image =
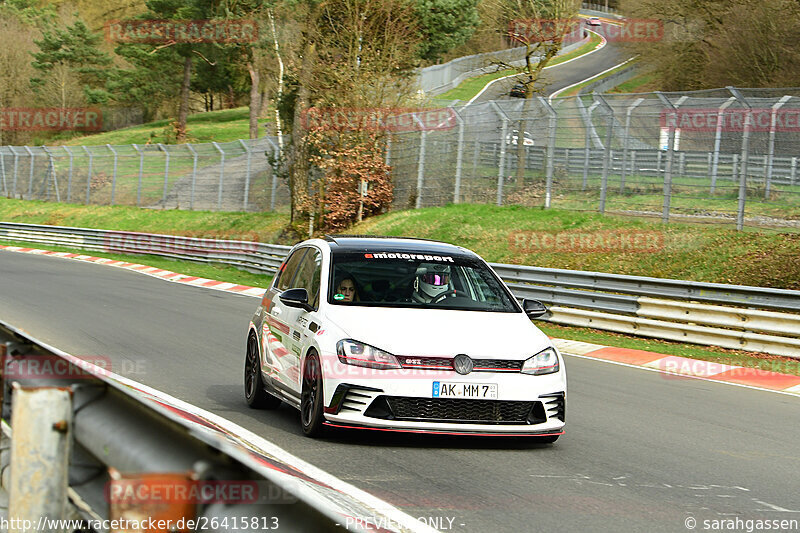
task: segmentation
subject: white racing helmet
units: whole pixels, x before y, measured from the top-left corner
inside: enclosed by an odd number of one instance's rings
[[[426,263],[421,263],[417,269],[414,284],[414,294],[418,300],[428,301],[432,300],[449,291],[451,271],[449,265]]]

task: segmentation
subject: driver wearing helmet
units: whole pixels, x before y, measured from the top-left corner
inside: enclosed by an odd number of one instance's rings
[[[413,287],[412,301],[423,303],[431,303],[446,294],[453,292],[450,288],[450,279],[451,277],[450,266],[441,264],[422,263],[417,269]]]

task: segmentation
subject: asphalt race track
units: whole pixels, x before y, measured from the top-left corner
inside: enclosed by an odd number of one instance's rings
[[[478,532],[511,531],[685,531],[686,518],[711,519],[800,520],[798,492],[800,413],[798,397],[691,379],[670,377],[654,372],[568,356],[569,391],[566,434],[553,446],[512,439],[471,439],[340,431],[321,441],[302,437],[297,412],[285,406],[275,412],[249,410],[243,401],[242,382],[246,327],[258,300],[253,298],[175,284],[124,270],[62,259],[0,251],[0,318],[53,345],[77,355],[109,356],[112,370],[232,420],[335,475],[394,504],[416,517],[436,517],[442,530]]]
[[[549,95],[561,89],[582,81],[587,78],[611,68],[631,57],[618,43],[608,42],[605,46],[600,50],[569,62],[553,66],[544,70],[537,87],[544,87],[544,95]],[[512,86],[517,83],[514,78],[506,78],[494,83],[476,99],[475,103],[501,99],[509,99],[508,94]]]

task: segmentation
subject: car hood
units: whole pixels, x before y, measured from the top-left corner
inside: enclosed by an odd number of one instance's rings
[[[535,327],[524,313],[509,313],[423,309],[337,306],[326,313],[328,320],[340,328],[345,336],[397,355],[432,356],[453,356],[462,352],[475,358],[492,359],[525,359],[552,345],[548,337]]]

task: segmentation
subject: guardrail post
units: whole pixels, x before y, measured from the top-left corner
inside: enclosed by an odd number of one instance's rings
[[[89,157],[89,161],[87,173],[86,199],[85,204],[89,205],[90,201],[91,185],[92,174],[93,160],[93,155],[84,144],[82,147]]]
[[[622,165],[620,181],[620,193],[624,193],[626,174],[627,157],[629,146],[631,116],[636,107],[637,107],[646,99],[639,97],[626,109],[626,116],[623,146]]]
[[[185,147],[186,146],[193,156],[193,161],[191,182],[190,195],[190,210],[193,210],[194,204],[195,191],[196,183],[196,175],[198,159],[198,155],[190,143],[186,143]]]
[[[116,151],[110,144],[106,144],[106,146],[112,153],[114,157],[113,167],[112,184],[111,196],[110,201],[110,205],[114,206],[115,196],[115,191],[117,178],[118,160],[118,155]]]
[[[769,200],[771,182],[773,171],[774,149],[776,130],[777,114],[779,109],[787,102],[791,99],[791,95],[784,95],[779,101],[772,106],[770,130],[769,135],[768,156],[766,156],[767,160],[767,167],[765,179],[765,200]]]
[[[56,201],[60,203],[60,193],[57,180],[57,177],[54,160],[52,153],[47,146],[42,146],[43,151],[48,155],[49,161],[49,166],[48,175],[50,170],[52,170],[53,179],[54,183],[54,187],[56,195]],[[48,200],[50,199],[49,190],[49,179],[46,178],[48,193]]]
[[[240,143],[246,152],[247,153],[246,172],[245,188],[244,192],[243,207],[243,211],[247,211],[248,207],[248,203],[249,191],[251,175],[251,151],[247,145],[243,140],[239,139]]]
[[[608,176],[611,163],[611,146],[613,139],[614,117],[613,109],[601,94],[595,93],[593,94],[594,100],[600,102],[601,106],[605,108],[606,112],[608,113],[606,121],[606,139],[603,158],[601,182],[601,191],[599,213],[604,214],[607,195]]]
[[[62,147],[67,153],[69,157],[68,186],[67,184],[67,203],[71,202],[71,193],[73,173],[73,165],[74,155],[70,149],[66,146],[62,144]]]
[[[31,529],[23,529],[22,521],[37,525],[41,519],[59,520],[65,518],[67,507],[68,467],[72,427],[72,406],[71,391],[61,388],[23,388],[15,383],[13,387],[12,432],[10,461],[11,471],[9,493],[8,516],[11,520],[9,532],[20,533]],[[56,529],[53,524],[43,530],[61,533],[64,529]]]
[[[590,127],[592,123],[592,114],[595,108],[599,106],[599,102],[594,101],[586,110],[585,131],[584,164],[583,171],[582,191],[585,191],[588,185],[588,173],[590,157],[591,142]],[[580,98],[580,96],[576,96],[575,98]]]
[[[422,206],[422,195],[424,179],[425,158],[426,152],[427,132],[424,125],[414,112],[412,115],[412,119],[421,127],[420,146],[418,154],[417,176],[416,195],[415,208],[420,209]]]
[[[750,131],[752,123],[752,108],[747,101],[735,87],[729,86],[727,88],[736,99],[747,109],[745,117],[744,126],[742,137],[741,160],[741,164],[739,180],[739,193],[737,215],[737,230],[740,231],[743,229],[746,198],[746,184]]]
[[[503,201],[503,191],[506,155],[506,145],[507,141],[509,117],[506,114],[495,101],[491,101],[491,104],[497,115],[501,118],[502,122],[500,144],[500,154],[497,189],[496,205],[501,206]],[[520,133],[518,136],[518,142],[520,142],[524,134]]]
[[[546,98],[540,96],[539,100],[548,113],[549,117],[548,130],[549,135],[546,155],[547,159],[546,176],[545,207],[550,209],[552,197],[552,188],[554,171],[555,157],[555,148],[557,132],[557,121],[558,117],[555,109],[551,106]]]
[[[391,133],[387,131],[386,139],[385,162],[386,166],[391,166],[391,158],[392,138]]]
[[[796,175],[797,169],[797,157],[792,157],[791,160],[790,180],[790,184],[793,185],[795,184]]]
[[[141,195],[142,185],[143,171],[144,155],[143,151],[139,148],[137,144],[132,144],[133,148],[136,150],[139,155],[139,169],[138,174],[137,197],[137,207],[140,207],[141,203]]]
[[[271,191],[270,210],[273,211],[275,210],[275,206],[277,189],[277,169],[271,166],[272,182],[271,187]],[[275,164],[276,166],[280,165],[280,160],[281,152],[279,148],[271,139],[267,138],[268,143],[269,143],[273,150],[273,159],[276,163]]]
[[[454,114],[458,123],[457,157],[456,162],[455,185],[454,184],[453,202],[456,204],[460,202],[460,193],[463,161],[464,141],[464,121],[463,119],[455,108],[450,108]]]
[[[24,148],[28,154],[30,158],[29,182],[28,195],[28,200],[32,200],[32,194],[33,182],[35,157],[33,153],[27,145]]]
[[[164,176],[163,195],[162,200],[163,208],[166,209],[166,203],[168,188],[169,165],[170,159],[170,153],[162,143],[158,143],[158,148],[165,153],[165,167]]]
[[[221,155],[220,168],[219,180],[218,191],[218,200],[217,211],[221,210],[222,206],[223,181],[224,179],[225,156],[225,152],[220,147],[217,142],[212,142],[213,146],[219,151]]]
[[[713,194],[715,190],[718,171],[720,152],[722,126],[723,124],[724,111],[736,100],[733,96],[732,96],[718,108],[717,121],[715,133],[713,164],[711,174],[711,186],[710,193]]]

